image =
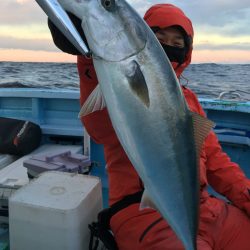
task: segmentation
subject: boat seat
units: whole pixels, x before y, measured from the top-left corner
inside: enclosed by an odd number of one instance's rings
[[[250,131],[237,129],[220,127],[216,127],[214,130],[214,131],[217,135],[218,138],[220,142],[225,143],[239,144],[242,145],[250,146]]]

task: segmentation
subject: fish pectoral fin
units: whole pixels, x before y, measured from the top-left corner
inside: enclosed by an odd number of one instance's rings
[[[149,196],[147,191],[145,190],[144,190],[141,201],[140,205],[139,209],[140,207],[140,210],[142,210],[146,208],[151,208],[157,210],[157,209],[154,203],[150,197]]]
[[[191,112],[193,122],[194,134],[195,143],[196,147],[196,151],[198,159],[200,155],[201,149],[205,139],[211,130],[215,125],[215,123],[205,117],[202,116],[194,112]]]
[[[80,118],[96,111],[98,111],[104,109],[106,106],[105,100],[103,95],[99,83],[94,90],[91,93],[83,105],[78,115],[78,118]]]
[[[139,64],[134,60],[133,61],[129,63],[128,67],[126,70],[126,77],[128,81],[129,85],[129,86],[132,91],[142,102],[146,107],[149,107],[150,105],[149,93],[146,81],[142,71]]]

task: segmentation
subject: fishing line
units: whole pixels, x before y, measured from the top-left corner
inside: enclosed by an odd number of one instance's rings
[[[181,74],[180,79],[181,85],[184,85],[182,86],[187,87],[189,83],[189,79],[185,77]],[[185,82],[185,84],[182,84],[181,80],[183,79]]]

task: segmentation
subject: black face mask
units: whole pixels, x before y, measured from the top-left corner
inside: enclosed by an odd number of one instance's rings
[[[164,50],[170,61],[171,62],[176,62],[180,64],[181,64],[185,61],[186,53],[186,48],[184,47],[185,48],[180,48],[172,46],[171,46],[164,44],[161,43],[162,46]]]

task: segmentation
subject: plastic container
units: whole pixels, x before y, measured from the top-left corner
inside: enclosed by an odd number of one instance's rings
[[[62,151],[69,150],[73,153],[77,153],[82,152],[82,147],[78,145],[68,145],[46,144],[41,146],[35,150],[30,154],[24,156],[18,159],[12,163],[10,164],[0,171],[0,186],[5,187],[13,187],[17,188],[20,187],[29,183],[29,179],[27,174],[27,170],[28,169],[23,166],[23,162],[27,159],[36,154],[45,154],[49,153],[49,152],[54,154],[58,153]]]
[[[10,250],[65,250],[88,250],[90,233],[88,228],[88,224],[96,220],[97,214],[102,208],[102,199],[101,184],[99,178],[85,175],[61,172],[50,171],[43,174],[18,190],[12,195],[9,201],[9,218]]]
[[[31,178],[36,177],[40,174],[46,171],[58,171],[74,173],[84,173],[89,172],[89,168],[91,164],[89,157],[81,154],[75,154],[73,153],[69,150],[65,151],[63,151],[55,154],[55,153],[40,154],[31,156],[31,157],[23,162],[23,166],[27,168],[28,174]]]

